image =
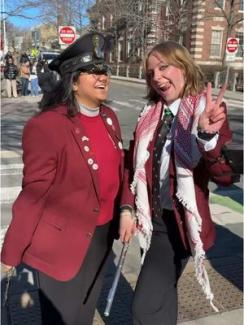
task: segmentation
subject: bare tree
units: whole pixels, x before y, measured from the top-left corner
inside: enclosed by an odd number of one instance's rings
[[[29,10],[34,9],[39,9],[42,3],[42,0],[27,0],[24,2],[20,2],[16,0],[12,0],[12,1],[5,2],[5,8],[1,10],[1,16],[6,18],[6,20],[11,17],[20,17],[28,20],[32,20],[36,18],[32,11]],[[41,13],[38,17],[42,17]]]
[[[160,4],[165,1],[159,0],[106,0],[102,1],[97,1],[95,5],[89,11],[91,23],[91,28],[112,33],[114,37],[115,47],[115,61],[118,62],[118,45],[119,39],[122,35],[128,42],[129,44],[128,57],[123,61],[141,61],[142,57],[144,57],[145,52],[148,47],[148,37],[153,28],[157,25],[157,19],[159,8],[158,4]],[[149,6],[153,6],[153,10],[149,10]]]
[[[74,25],[81,32],[83,26],[87,23],[88,19],[87,10],[91,6],[92,0],[26,0],[20,4],[18,0],[14,0],[6,2],[6,10],[2,11],[2,18],[4,15],[6,20],[10,17],[20,17],[31,20],[36,19],[35,15],[33,15],[33,9],[38,9],[38,20],[47,23],[51,23],[57,27],[60,25]]]
[[[7,2],[5,8],[2,5],[1,12],[1,20],[2,26],[7,27],[8,19],[12,17],[20,17],[27,20],[36,20],[36,16],[38,15],[38,22],[45,30],[45,24],[48,28],[53,26],[56,30],[56,35],[50,35],[49,40],[45,39],[45,43],[55,43],[55,47],[58,48],[58,26],[65,25],[70,25],[75,26],[78,33],[81,34],[83,30],[89,22],[89,18],[87,12],[88,8],[91,6],[92,0],[25,0],[24,2],[20,2],[17,0],[12,0]],[[14,42],[12,40],[13,38],[9,36],[10,29],[2,28],[7,31],[7,37],[5,37],[6,40],[10,40],[9,44]]]
[[[128,0],[105,0],[101,2],[96,0],[96,4],[89,9],[89,15],[91,24],[90,27],[91,30],[96,30],[106,32],[112,34],[114,39],[114,57],[116,64],[118,61],[118,41],[121,35],[124,34],[127,21],[127,17],[126,13],[128,12],[127,8]]]
[[[193,4],[193,0],[166,0],[165,16],[163,22],[163,27],[165,32],[164,34],[165,38],[167,38],[183,44],[184,42],[183,40],[184,36],[191,27],[191,23]]]
[[[46,22],[49,22],[53,24],[58,28],[58,26],[67,25],[71,25],[75,27],[79,33],[82,33],[83,28],[87,26],[89,18],[87,12],[90,6],[92,1],[90,0],[42,0],[41,8]],[[49,15],[51,11],[52,15]]]

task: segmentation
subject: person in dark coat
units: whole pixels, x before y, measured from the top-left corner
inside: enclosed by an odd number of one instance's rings
[[[20,56],[20,64],[26,63],[29,62],[30,64],[30,59],[26,52],[22,52]]]
[[[18,97],[17,93],[17,89],[16,80],[18,73],[18,69],[16,65],[15,65],[12,57],[9,57],[6,62],[4,69],[4,76],[6,80],[6,86],[7,94],[9,98],[13,96],[14,98]]]
[[[12,55],[11,51],[8,51],[4,57],[5,65],[8,61],[10,57],[11,58],[13,59],[13,53]]]
[[[107,98],[110,79],[110,69],[105,63],[106,40],[101,33],[88,33],[80,38],[63,52],[48,67],[53,70],[60,74],[60,80],[48,86],[40,103],[41,113],[34,117],[26,124],[23,134],[23,151],[24,169],[23,188],[13,206],[13,217],[4,240],[1,259],[6,272],[22,262],[36,270],[40,291],[40,298],[43,324],[48,325],[88,325],[92,324],[97,301],[101,289],[106,265],[116,232],[115,222],[118,215],[118,202],[123,173],[123,152],[120,127],[115,113],[103,103]]]
[[[215,311],[214,298],[204,264],[205,253],[215,242],[215,228],[210,216],[208,183],[210,179],[220,185],[230,185],[233,180],[232,170],[222,153],[223,146],[230,142],[232,134],[227,121],[226,106],[222,100],[225,88],[221,89],[216,99],[212,99],[210,82],[205,90],[203,74],[200,69],[194,62],[186,48],[172,41],[167,41],[157,44],[146,57],[145,68],[149,102],[141,112],[126,164],[122,202],[120,236],[123,241],[129,241],[134,232],[137,232],[142,252],[142,266],[136,287],[132,308],[134,325],[177,325],[177,282],[190,255],[193,255],[197,279],[201,285],[204,293]]]

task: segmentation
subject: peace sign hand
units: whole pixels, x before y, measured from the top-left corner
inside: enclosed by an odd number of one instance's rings
[[[198,123],[198,128],[208,133],[215,133],[219,131],[223,124],[226,118],[226,111],[225,106],[222,102],[223,97],[227,86],[228,85],[224,84],[219,93],[216,100],[214,102],[212,99],[212,87],[210,82],[208,82],[207,87],[206,100],[206,104],[205,108],[203,112],[200,116]]]

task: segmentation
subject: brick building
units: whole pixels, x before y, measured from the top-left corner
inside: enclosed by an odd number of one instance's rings
[[[142,68],[142,59],[147,50],[160,40],[165,39],[172,39],[181,43],[186,46],[197,63],[202,67],[207,79],[213,81],[217,87],[223,80],[227,64],[230,66],[230,81],[232,89],[238,82],[238,85],[242,84],[243,46],[243,2],[240,0],[169,0],[97,0],[95,4],[90,11],[90,17],[94,29],[113,34],[115,41],[115,48],[108,58],[109,63],[113,66],[114,73],[126,76],[139,77],[143,77]],[[225,54],[226,41],[229,36],[239,38],[239,47],[235,60],[227,63]]]
[[[215,82],[216,86],[224,80],[220,80],[222,75],[221,71],[226,70],[225,66],[229,65],[231,69],[230,80],[232,84],[238,81],[240,83],[242,79],[243,59],[243,2],[238,0],[234,1],[226,0],[220,0],[216,1],[208,0],[204,1],[200,0],[195,0],[193,6],[193,10],[190,35],[190,43],[188,44],[188,48],[196,62],[202,67],[203,71],[213,79],[213,72],[215,75]],[[228,37],[235,37],[239,38],[239,46],[235,61],[226,62],[226,41]]]

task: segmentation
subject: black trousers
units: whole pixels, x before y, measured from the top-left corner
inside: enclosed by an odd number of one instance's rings
[[[102,226],[97,227],[86,257],[78,274],[72,279],[66,282],[58,281],[42,273],[37,271],[38,283],[40,290],[40,299],[43,325],[91,325],[93,322],[94,315],[97,302],[101,289],[108,257],[111,250],[113,240],[110,234],[110,223]]]
[[[182,244],[174,216],[173,211],[168,210],[164,210],[161,218],[153,218],[153,231],[151,245],[146,255],[145,260],[140,273],[136,287],[132,308],[134,325],[176,325],[177,321],[177,307],[178,303],[177,296],[177,282],[186,264],[190,254],[184,248]]]

